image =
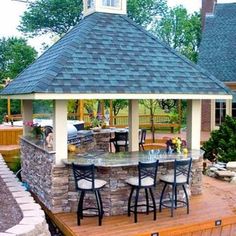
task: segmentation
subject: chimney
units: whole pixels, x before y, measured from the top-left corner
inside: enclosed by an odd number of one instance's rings
[[[205,19],[207,14],[213,14],[214,12],[214,7],[217,2],[217,0],[202,0],[201,18],[202,20],[202,31],[204,30],[205,24]]]

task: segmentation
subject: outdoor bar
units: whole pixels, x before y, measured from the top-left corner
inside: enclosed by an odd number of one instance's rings
[[[130,191],[130,187],[125,181],[130,177],[138,175],[138,161],[149,163],[158,159],[160,163],[157,178],[157,180],[168,171],[173,169],[173,161],[177,158],[182,159],[191,157],[193,160],[191,172],[191,183],[188,187],[189,196],[202,193],[202,156],[203,154],[201,150],[192,150],[185,154],[179,154],[175,153],[169,154],[165,152],[160,153],[157,151],[145,151],[110,153],[94,149],[85,153],[78,154],[74,153],[69,153],[68,158],[62,160],[65,165],[54,165],[55,159],[55,151],[51,151],[45,146],[41,146],[26,138],[22,138],[21,141],[23,178],[27,180],[32,190],[47,207],[54,212],[76,212],[78,205],[78,193],[75,188],[75,182],[72,170],[71,163],[82,164],[94,164],[96,167],[96,176],[108,182],[105,187],[101,192],[104,206],[105,215],[121,215],[127,213],[128,198]],[[163,186],[159,181],[154,192],[157,205],[159,204],[160,193]],[[85,204],[90,205],[94,205],[94,197],[91,193],[86,199]],[[183,197],[183,190],[179,190],[178,196]]]

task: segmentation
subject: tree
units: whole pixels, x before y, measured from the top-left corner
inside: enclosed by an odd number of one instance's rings
[[[0,83],[4,83],[4,80],[8,78],[13,79],[24,69],[36,59],[37,53],[35,49],[28,45],[25,39],[12,37],[7,39],[5,38],[0,39]]]
[[[48,33],[53,33],[60,36],[60,37],[68,31],[72,27],[78,22],[80,21],[82,9],[82,0],[38,0],[31,3],[21,18],[21,22],[19,27],[19,30],[32,36],[41,35]]]
[[[27,10],[21,18],[21,22],[19,27],[19,30],[31,36],[42,35],[48,33],[59,35],[60,37],[64,34],[76,24],[80,21],[81,17],[82,7],[82,0],[37,0],[29,5]],[[132,19],[137,23],[141,25],[146,26],[152,21],[153,17],[159,15],[163,15],[163,14],[167,8],[166,0],[128,0],[128,16]]]
[[[128,17],[135,21],[138,24],[144,26],[142,27],[147,27],[153,20],[153,18],[159,16],[163,16],[166,11],[167,11],[168,7],[166,1],[167,0],[128,0],[127,7]]]
[[[37,55],[37,53],[35,49],[30,46],[28,46],[25,39],[12,37],[7,39],[5,38],[0,39],[0,84],[2,84],[1,88],[0,89],[4,87],[5,83],[5,80],[8,78],[13,79],[30,64],[34,61]],[[0,121],[2,120],[2,116],[7,113],[7,101],[3,99],[0,99],[0,115],[1,113]],[[18,100],[12,100],[11,103],[11,107],[13,114],[16,114],[20,112],[20,101]]]
[[[203,150],[205,151],[204,155],[204,159],[205,157],[211,161],[217,161],[215,160],[226,162],[232,161],[236,161],[236,119],[229,116],[226,116],[224,121],[220,126],[218,130],[211,131],[211,135],[210,139],[203,144]]]
[[[177,7],[169,9],[164,16],[158,19],[153,23],[152,28],[153,32],[161,39],[171,47],[175,49],[187,57],[194,62],[197,62],[198,51],[200,43],[201,37],[201,21],[199,12],[195,12],[192,14],[188,14],[186,9],[182,6]]]
[[[148,100],[140,100],[140,104],[141,104],[147,108],[150,112],[150,120],[152,136],[152,141],[154,144],[155,140],[155,134],[154,117],[155,112],[159,107],[159,102],[158,100],[150,99]]]

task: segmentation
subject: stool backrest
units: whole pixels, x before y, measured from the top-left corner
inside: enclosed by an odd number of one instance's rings
[[[139,162],[138,168],[139,174],[139,186],[140,188],[142,179],[149,177],[153,179],[153,186],[157,185],[156,184],[156,180],[157,172],[158,168],[159,160],[156,160],[156,162],[148,163]]]
[[[128,131],[123,131],[125,132],[115,132],[115,136],[114,140],[115,142],[120,141],[125,141],[126,145],[128,141]]]
[[[186,179],[186,183],[189,184],[189,180],[191,167],[192,163],[192,158],[187,158],[189,159],[185,159],[177,160],[176,158],[174,165],[174,181],[176,184],[176,178],[179,176],[184,176]]]
[[[145,143],[146,135],[146,131],[147,133],[146,129],[142,129],[141,132],[141,134],[140,143],[143,144]]]
[[[92,189],[94,189],[94,176],[95,168],[94,164],[88,165],[80,165],[73,163],[72,162],[72,167],[75,181],[76,189],[79,190],[80,188],[78,186],[78,181],[83,180],[85,180],[92,183]]]

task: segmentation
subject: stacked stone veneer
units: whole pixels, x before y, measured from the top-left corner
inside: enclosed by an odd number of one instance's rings
[[[107,181],[107,185],[102,189],[100,190],[103,202],[104,207],[105,215],[119,215],[127,213],[128,198],[130,193],[131,188],[125,182],[126,179],[133,176],[138,176],[137,166],[130,166],[128,167],[97,167],[97,178],[99,178]],[[198,160],[194,160],[191,173],[191,183],[188,189],[189,196],[193,195],[202,194],[202,157]],[[73,174],[70,166],[68,166],[69,176],[69,202],[71,211],[75,212],[77,210],[78,200],[78,194],[75,189],[75,184]],[[162,163],[159,167],[157,178],[157,185],[154,191],[153,190],[157,206],[159,205],[160,194],[163,187],[163,184],[158,181],[158,177],[162,174],[166,174],[168,170],[173,169],[173,163]],[[94,195],[88,193],[85,198],[84,207],[92,207],[96,203]],[[184,197],[184,193],[182,189],[178,191],[179,198]],[[142,196],[144,202],[144,192],[140,192],[140,199],[142,202]],[[165,198],[168,198],[168,192]]]
[[[110,131],[106,131],[108,132],[102,130],[101,132],[94,132],[95,148],[99,150],[103,150],[104,151],[109,152],[109,148],[111,135]]]
[[[23,172],[22,174],[23,178],[29,185],[31,189],[38,197],[46,207],[54,213],[61,212],[74,212],[77,210],[78,200],[78,194],[75,188],[75,183],[71,167],[70,165],[55,166],[55,153],[51,153],[33,144],[26,140],[22,139],[21,141],[22,163]],[[97,167],[97,177],[107,181],[108,184],[101,190],[102,198],[106,215],[111,215],[126,214],[127,210],[127,203],[130,191],[130,187],[124,182],[127,178],[138,175],[137,166],[130,166],[126,167]],[[191,176],[191,182],[189,190],[190,195],[202,194],[202,157],[193,161]],[[161,163],[158,172],[158,177],[162,174],[166,174],[168,170],[173,169],[173,163]],[[94,206],[95,203],[94,194],[87,194],[85,198],[85,206]],[[163,185],[158,182],[155,190],[154,191],[156,202],[158,205],[160,195]],[[180,197],[184,195],[181,189],[178,193]]]
[[[10,171],[1,155],[0,156],[0,173],[1,177],[6,184],[12,195],[15,199],[18,205],[22,212],[23,217],[21,221],[16,225],[10,228],[4,232],[0,232],[0,235],[17,236],[17,235],[26,236],[47,236],[51,235],[48,229],[48,226],[45,219],[45,215],[43,211],[40,206],[34,200],[31,196],[29,192],[26,191],[24,187],[22,187],[20,183],[12,171]]]
[[[55,153],[46,150],[23,138],[21,140],[21,147],[22,169],[22,177],[23,181],[27,182],[30,187],[31,191],[35,193],[41,202],[50,210],[54,213],[59,212],[64,212],[69,211],[68,204],[68,169],[63,165],[59,166],[55,164]]]

